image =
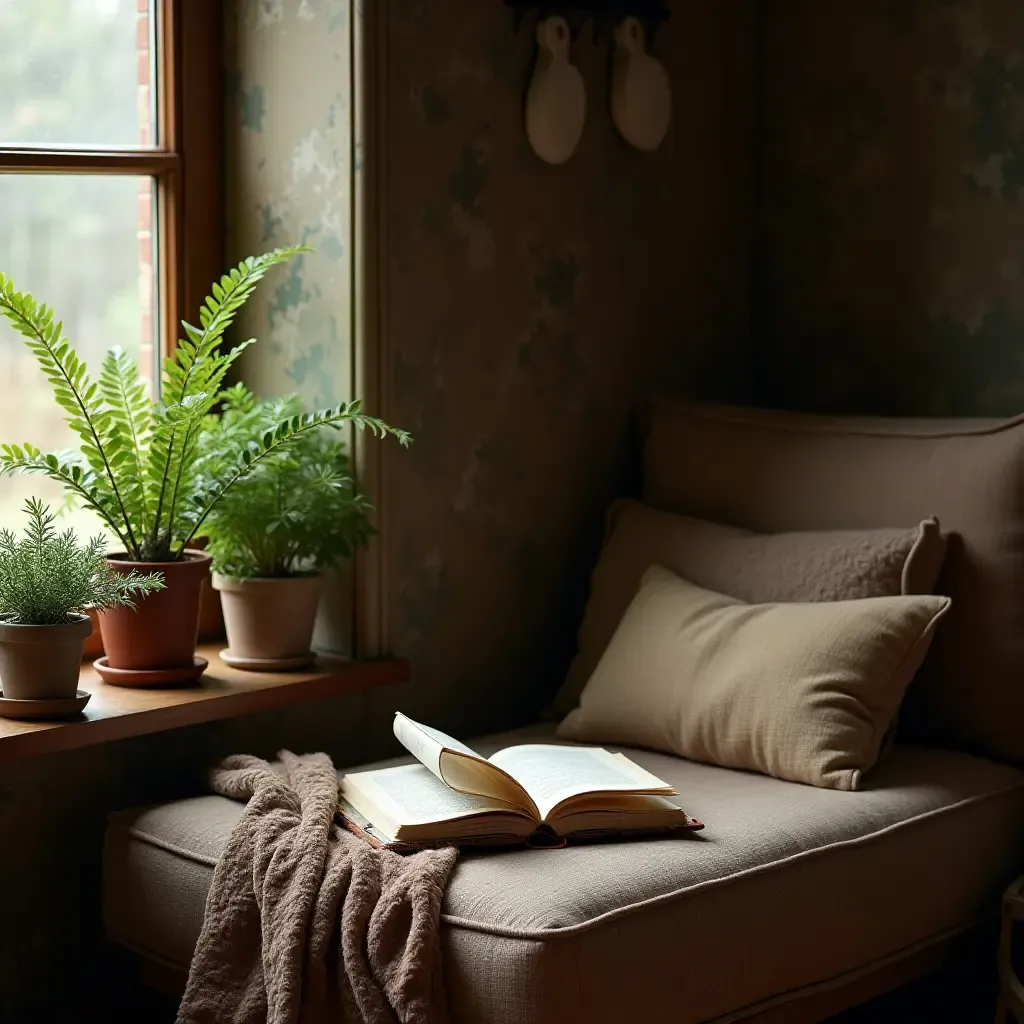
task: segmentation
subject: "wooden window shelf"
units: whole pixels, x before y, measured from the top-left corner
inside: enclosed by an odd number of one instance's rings
[[[220,645],[200,647],[198,653],[209,660],[209,667],[196,686],[177,689],[131,689],[104,684],[90,664],[83,664],[79,687],[92,693],[91,700],[79,718],[60,721],[32,722],[0,718],[0,762],[54,753],[177,728],[293,706],[309,700],[318,700],[409,680],[409,663],[400,659],[353,662],[321,656],[313,668],[296,672],[272,673],[241,671],[225,665],[216,654]]]

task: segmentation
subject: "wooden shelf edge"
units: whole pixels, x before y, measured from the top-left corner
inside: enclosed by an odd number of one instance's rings
[[[101,682],[90,665],[83,665],[81,686],[94,694],[83,715],[75,720],[34,722],[0,718],[0,763],[63,752],[139,736],[299,705],[407,681],[410,677],[409,663],[402,658],[349,662],[322,656],[314,669],[298,673],[248,673],[228,668],[219,660],[214,649],[198,649],[211,663],[199,686],[187,688],[137,690],[111,686]]]

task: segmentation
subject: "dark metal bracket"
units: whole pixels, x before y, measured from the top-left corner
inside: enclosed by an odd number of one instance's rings
[[[665,0],[569,0],[565,3],[552,0],[505,0],[506,6],[512,9],[514,29],[519,31],[528,15],[535,14],[537,21],[552,15],[559,15],[565,18],[570,28],[573,40],[577,40],[588,22],[593,22],[592,38],[596,42],[606,35],[610,37],[615,28],[625,17],[637,17],[644,26],[648,39],[652,38],[656,31],[670,16]]]

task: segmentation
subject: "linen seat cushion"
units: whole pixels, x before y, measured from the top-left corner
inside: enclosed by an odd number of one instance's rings
[[[444,901],[442,937],[453,1024],[535,1024],[663,1019],[669,1006],[675,1024],[696,1024],[752,1009],[962,930],[998,907],[1000,892],[1018,869],[1024,834],[1024,773],[965,754],[900,744],[857,793],[823,790],[643,751],[626,751],[638,763],[678,787],[683,805],[708,825],[695,837],[575,846],[556,851],[525,850],[463,853]],[[216,859],[241,811],[239,804],[211,795],[124,814],[112,821],[106,846],[105,917],[115,940],[168,963],[185,967],[196,941]],[[484,753],[518,742],[552,741],[550,724],[474,743]]]
[[[904,735],[977,751],[988,756],[1024,763],[1024,416],[1009,420],[913,420],[828,416],[658,400],[648,408],[643,455],[643,501],[651,506],[766,533],[893,527],[936,515],[947,538],[947,549],[936,591],[954,601],[901,711],[900,730]]]

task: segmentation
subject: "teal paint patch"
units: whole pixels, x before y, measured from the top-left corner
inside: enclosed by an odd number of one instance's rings
[[[423,112],[428,123],[437,124],[447,121],[451,115],[451,104],[449,96],[439,87],[433,84],[427,84],[421,90],[420,99]]]
[[[490,172],[489,161],[486,154],[477,146],[469,145],[463,147],[460,153],[459,164],[449,177],[449,192],[451,199],[470,215],[481,219],[483,215],[479,200],[489,180]]]
[[[941,385],[941,407],[928,410],[930,415],[951,416],[1008,416],[1018,414],[1024,406],[1024,325],[1013,314],[1007,303],[1001,299],[973,331],[966,325],[946,316],[930,321],[928,325],[928,348],[927,375],[936,377],[933,383]]]
[[[411,653],[433,640],[456,604],[458,593],[448,569],[443,565],[425,564],[423,543],[425,538],[407,535],[403,540],[397,553],[396,564],[398,583],[397,601],[400,607],[400,620],[403,625],[403,653]]]
[[[974,116],[971,132],[972,140],[980,159],[999,158],[1002,177],[1002,198],[1007,202],[1016,202],[1024,188],[1024,72],[989,53],[973,66],[971,75]]]
[[[342,93],[336,92],[333,100],[328,109],[326,122],[328,127],[332,128],[336,127],[340,116],[342,116],[347,112],[349,105]]]
[[[396,351],[392,361],[392,382],[395,396],[403,417],[401,425],[413,435],[415,457],[409,466],[413,472],[436,480],[451,461],[449,448],[446,443],[448,423],[450,416],[444,393],[429,370],[422,363]]]
[[[348,331],[343,342],[337,316],[327,311],[322,303],[313,302],[299,313],[297,320],[297,334],[300,339],[301,350],[291,353],[292,358],[283,371],[309,402],[319,408],[336,404],[343,396],[338,394],[339,386],[335,378],[337,360],[342,360],[349,347]]]
[[[575,300],[576,287],[580,272],[580,267],[573,253],[552,256],[545,269],[536,275],[534,281],[536,290],[551,307],[560,308],[572,305]]]
[[[274,213],[273,208],[270,203],[265,203],[260,206],[261,228],[261,242],[266,243],[272,241],[277,235],[283,224],[283,220],[281,216]]]
[[[318,343],[313,345],[307,350],[294,358],[285,371],[290,380],[299,388],[304,388],[307,384],[315,379],[317,384],[324,371],[325,356],[323,344]]]
[[[302,278],[304,256],[298,256],[287,267],[285,281],[276,287],[272,301],[267,305],[267,320],[271,332],[275,329],[279,321],[286,318],[288,313],[297,309],[309,300],[310,294],[304,285]]]
[[[330,20],[328,24],[328,32],[332,33],[349,28],[351,20],[351,10],[348,0],[333,0]],[[362,0],[356,0],[356,15],[362,19],[363,13],[363,5]]]
[[[266,112],[266,101],[263,87],[257,83],[251,89],[242,91],[241,108],[242,125],[245,130],[259,133],[263,132],[263,123]]]
[[[325,258],[333,262],[337,262],[343,259],[345,252],[345,248],[341,240],[337,235],[332,233],[324,237],[318,246],[318,252],[322,254]]]

